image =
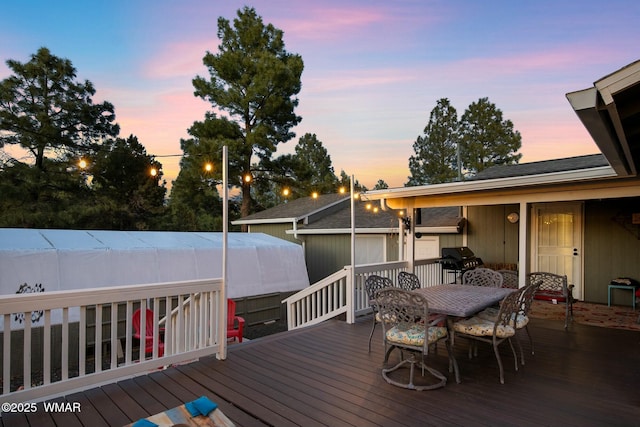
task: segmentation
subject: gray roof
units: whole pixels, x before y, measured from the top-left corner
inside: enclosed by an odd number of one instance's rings
[[[289,220],[293,218],[303,218],[317,212],[325,209],[349,198],[349,194],[327,194],[316,197],[318,198],[307,197],[295,199],[265,210],[247,216],[234,222],[234,224],[242,224],[247,221],[266,220],[276,220],[278,219]]]
[[[385,211],[379,209],[376,213],[366,207],[370,202],[359,201],[355,205],[355,223],[356,228],[398,228],[398,212],[391,210]],[[462,225],[465,221],[460,216],[460,209],[457,207],[446,207],[442,208],[425,208],[421,209],[421,223],[417,226],[426,227],[457,227]],[[300,228],[301,229],[345,229],[351,227],[351,219],[349,205],[344,203],[344,208]]]
[[[549,160],[511,165],[503,165],[490,167],[468,179],[471,180],[482,180],[504,178],[543,174],[586,169],[606,166],[610,165],[604,155],[600,154],[593,154],[568,158]]]
[[[376,213],[371,209],[367,209],[367,204],[371,205],[371,202],[358,201],[354,204],[355,208],[355,224],[356,228],[398,228],[398,216],[396,212],[392,211],[384,211],[379,209]],[[341,207],[343,208],[299,228],[303,229],[343,229],[351,227],[351,218],[350,203],[345,203]]]
[[[445,227],[454,226],[459,227],[464,224],[464,218],[462,218],[460,208],[455,206],[451,207],[444,207],[424,208],[420,209],[421,222],[417,225],[427,227]]]
[[[294,218],[298,220],[307,219],[306,224],[300,226],[299,229],[316,230],[346,229],[351,227],[351,216],[349,198],[349,194],[325,194],[315,199],[311,197],[300,198],[248,216],[233,222],[235,224],[269,222],[289,222]],[[355,214],[356,228],[386,229],[398,227],[398,212],[391,210],[386,211],[379,209],[375,212],[366,206],[372,202],[359,201],[355,202]],[[443,208],[435,208],[421,209],[421,222],[418,226],[427,227],[459,227],[464,223],[464,219],[460,217],[460,211],[458,207],[447,207]],[[373,206],[378,206],[374,202]]]

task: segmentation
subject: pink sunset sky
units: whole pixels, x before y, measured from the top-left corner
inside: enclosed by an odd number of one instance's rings
[[[7,58],[25,62],[42,46],[49,48],[54,55],[69,59],[77,69],[78,79],[91,81],[98,90],[93,100],[113,102],[122,138],[134,133],[150,154],[159,156],[168,185],[177,176],[179,157],[160,157],[180,153],[180,138],[188,138],[187,129],[213,107],[193,94],[192,78],[208,74],[201,61],[207,51],[217,51],[217,19],[221,16],[231,20],[245,4],[254,7],[264,22],[283,30],[287,51],[301,55],[305,65],[296,113],[304,119],[294,130],[297,138],[280,145],[277,154],[291,153],[301,135],[315,133],[330,155],[337,175],[342,169],[370,188],[381,178],[393,187],[402,186],[409,176],[408,159],[413,153],[412,145],[427,123],[438,99],[448,97],[460,116],[471,103],[487,96],[522,135],[522,163],[599,152],[566,100],[565,93],[590,87],[594,81],[640,58],[640,2],[635,0],[599,2],[586,0],[576,1],[401,1],[285,1],[263,0],[254,2],[187,0],[180,2],[115,0],[108,2],[64,1],[59,2],[31,1],[6,4],[0,17],[0,80],[8,77]]]

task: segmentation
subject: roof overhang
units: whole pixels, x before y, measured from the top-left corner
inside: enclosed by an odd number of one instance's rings
[[[306,229],[302,228],[297,230],[286,230],[286,234],[309,235],[324,235],[347,234],[352,233],[350,228],[321,229]],[[389,234],[398,233],[398,228],[356,228],[355,230],[356,234]]]
[[[230,223],[233,225],[247,225],[276,224],[285,224],[294,222],[298,222],[306,217],[300,217],[298,218],[294,217],[289,218],[275,218],[263,219],[245,220],[241,219],[235,220]]]
[[[640,167],[640,60],[629,65],[595,82],[593,87],[569,93],[566,96],[578,116],[596,144],[619,176],[636,176]]]
[[[348,234],[352,233],[350,228],[322,229],[306,229],[293,230],[286,230],[285,234],[310,235],[325,235]],[[425,234],[453,234],[460,233],[462,227],[452,226],[448,226],[426,227],[418,226],[415,231]],[[356,228],[356,234],[399,234],[399,228],[395,227],[391,228]]]
[[[562,186],[565,192],[582,183],[591,183],[605,180],[611,180],[617,177],[615,171],[609,166],[578,170],[517,177],[457,182],[410,187],[405,187],[371,191],[363,193],[362,197],[368,200],[381,200],[387,206],[394,209],[401,209],[411,206],[405,199],[414,199],[414,207],[459,206],[474,204],[493,204],[516,203],[522,200],[522,192],[530,192],[537,188],[546,191],[553,187]],[[424,202],[424,198],[429,198],[429,203]]]

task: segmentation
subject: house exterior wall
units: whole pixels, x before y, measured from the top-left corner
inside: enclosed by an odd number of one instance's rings
[[[434,236],[439,236],[440,254],[442,248],[458,247],[463,245],[463,238],[462,234],[430,234]],[[426,235],[429,236],[429,234]]]
[[[481,258],[486,265],[518,264],[518,223],[512,224],[506,218],[510,212],[519,212],[519,205],[495,205],[493,206],[470,206],[467,211],[467,231],[468,235],[467,246],[473,251],[476,256]]]
[[[341,269],[346,265],[350,264],[351,250],[350,237],[347,233],[342,235],[309,235],[305,236],[305,255],[310,283],[314,283]]]
[[[640,225],[631,223],[631,213],[640,213],[640,198],[629,199],[585,200],[584,219],[584,245],[583,252],[584,272],[583,276],[584,286],[583,301],[606,304],[608,299],[608,285],[614,277],[630,277],[640,281]],[[468,208],[468,237],[467,244],[486,264],[517,263],[518,246],[518,224],[510,224],[505,217],[511,212],[518,212],[519,205],[505,205],[503,206],[476,206]],[[614,304],[631,305],[631,297],[628,292],[613,290],[612,296]],[[441,236],[441,242],[448,236]],[[440,243],[444,248],[448,244]]]
[[[305,235],[305,255],[310,283],[314,283],[336,272],[351,263],[351,238],[350,234],[328,234],[326,235]],[[397,235],[383,235],[387,238],[383,240],[386,247],[386,261],[394,261],[398,260],[398,248]],[[376,239],[376,242],[383,239]],[[378,234],[374,236],[384,236]],[[360,237],[365,235],[358,235]]]
[[[398,234],[387,234],[385,239],[386,243],[386,247],[387,259],[388,262],[394,261],[398,261],[399,255],[399,243]]]
[[[640,198],[623,199],[594,200],[585,202],[584,270],[584,301],[607,304],[608,286],[611,280],[618,277],[630,277],[640,281],[640,225],[631,223],[632,213],[640,213]],[[613,304],[631,305],[630,291],[614,291],[612,293]]]

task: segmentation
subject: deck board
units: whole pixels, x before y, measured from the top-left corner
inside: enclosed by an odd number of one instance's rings
[[[34,414],[3,414],[1,426],[120,426],[177,406],[203,395],[217,402],[221,410],[238,426],[262,427],[267,426],[452,426],[469,425],[490,426],[583,425],[636,425],[640,419],[640,371],[634,368],[640,364],[640,336],[638,332],[600,328],[574,324],[565,332],[563,322],[534,319],[529,324],[535,341],[536,354],[532,356],[526,336],[522,341],[525,352],[526,364],[515,371],[513,357],[507,345],[501,345],[506,384],[499,384],[497,363],[491,346],[479,342],[478,357],[468,359],[466,341],[457,339],[455,347],[462,383],[456,384],[451,373],[446,387],[437,390],[418,392],[402,389],[385,383],[380,373],[384,356],[379,329],[374,336],[371,353],[367,351],[371,319],[362,319],[352,325],[336,320],[302,330],[283,333],[230,347],[225,362],[212,357],[66,396],[63,401],[81,403],[82,413],[49,414],[41,410]],[[445,346],[441,345],[428,359],[429,364],[445,374],[449,369]],[[391,354],[391,364],[399,359],[399,351]]]
[[[239,409],[210,391],[210,390],[178,370],[167,370],[166,373],[168,377],[173,379],[177,382],[179,382],[198,396],[205,396],[213,401],[218,403],[219,407],[225,415],[235,423],[242,425],[254,427],[264,427],[267,425],[259,420]]]
[[[150,391],[142,387],[133,379],[127,379],[119,382],[119,384],[132,400],[142,407],[147,412],[147,416],[162,412],[166,409],[154,396]]]

